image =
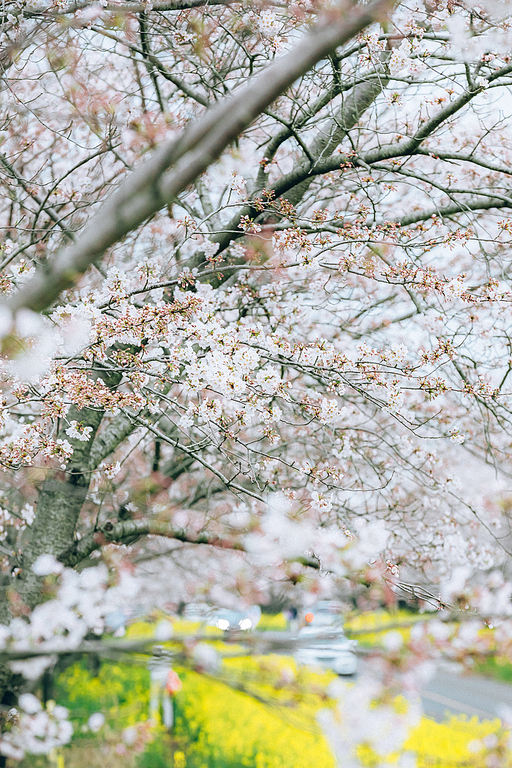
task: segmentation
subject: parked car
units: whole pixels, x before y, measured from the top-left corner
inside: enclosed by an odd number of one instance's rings
[[[332,600],[321,600],[309,607],[302,610],[300,614],[300,626],[313,625],[318,626],[321,624],[325,626],[328,625],[343,627],[343,612],[341,604]]]
[[[355,651],[357,647],[357,641],[348,639],[341,628],[321,621],[316,625],[310,624],[301,628],[298,634],[298,647],[294,655],[297,664],[303,666],[319,667],[332,670],[339,675],[353,675],[357,672],[358,660]]]
[[[215,626],[220,629],[226,631],[231,631],[242,630],[247,631],[255,628],[259,621],[261,616],[261,611],[260,607],[255,605],[245,611],[241,611],[224,609],[219,609],[215,610],[212,617],[208,623]]]

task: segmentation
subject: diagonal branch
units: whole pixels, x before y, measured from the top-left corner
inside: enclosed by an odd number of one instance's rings
[[[119,413],[110,422],[95,438],[89,451],[88,466],[89,471],[96,469],[103,460],[117,449],[117,448],[138,426],[126,413]]]
[[[316,162],[320,162],[322,158],[330,157],[336,149],[342,142],[350,130],[354,128],[368,108],[372,105],[388,84],[390,75],[384,69],[375,76],[355,86],[349,94],[346,99],[342,99],[342,103],[337,112],[328,122],[326,126],[318,134],[309,150]],[[312,176],[295,187],[286,195],[286,199],[294,205],[298,204],[303,198],[313,180]],[[383,60],[384,66],[391,52],[386,50]]]
[[[138,54],[145,60],[146,64],[152,65],[158,72],[163,77],[174,85],[186,95],[206,108],[209,104],[207,98],[189,86],[183,79],[178,77],[167,70],[158,57],[151,53],[148,49],[144,50],[136,45],[121,38],[110,30],[107,30],[97,25],[92,25],[91,30],[109,39],[114,41],[127,48],[132,52]],[[151,75],[151,70],[148,70]]]

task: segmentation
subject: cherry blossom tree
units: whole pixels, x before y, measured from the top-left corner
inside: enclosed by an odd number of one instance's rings
[[[19,675],[34,680],[63,652],[85,648],[89,631],[101,633],[109,610],[159,606],[174,612],[193,601],[229,606],[288,601],[299,605],[325,595],[371,607],[405,594],[445,611],[463,608],[473,618],[456,642],[441,624],[425,625],[408,649],[391,644],[359,705],[375,709],[375,679],[387,684],[393,668],[407,691],[414,687],[412,666],[441,652],[465,660],[490,649],[477,630],[481,621],[501,624],[497,637],[505,654],[511,643],[508,506],[494,503],[480,477],[488,464],[506,484],[511,449],[510,220],[512,22],[499,2],[472,7],[445,1],[359,4],[212,1],[39,3],[14,0],[3,5],[0,178],[5,194],[0,212],[2,375],[0,464],[3,690],[7,707]],[[22,694],[22,719],[46,723],[49,747],[70,737],[62,712],[41,711],[31,693]],[[323,719],[335,749],[344,755],[355,727],[342,713]],[[26,747],[18,724],[2,742],[4,753],[19,757]],[[393,715],[387,709],[381,719],[385,732]]]

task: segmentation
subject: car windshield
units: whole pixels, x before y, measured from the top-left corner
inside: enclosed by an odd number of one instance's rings
[[[318,625],[327,626],[334,625],[340,622],[337,616],[326,612],[327,613],[319,613],[315,614],[313,620],[315,625],[320,626]]]

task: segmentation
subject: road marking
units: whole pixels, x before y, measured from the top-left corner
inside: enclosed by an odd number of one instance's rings
[[[450,707],[468,713],[468,714],[483,715],[488,718],[491,717],[496,717],[496,713],[490,713],[486,711],[476,708],[470,706],[441,695],[428,691],[421,691],[421,697]]]

